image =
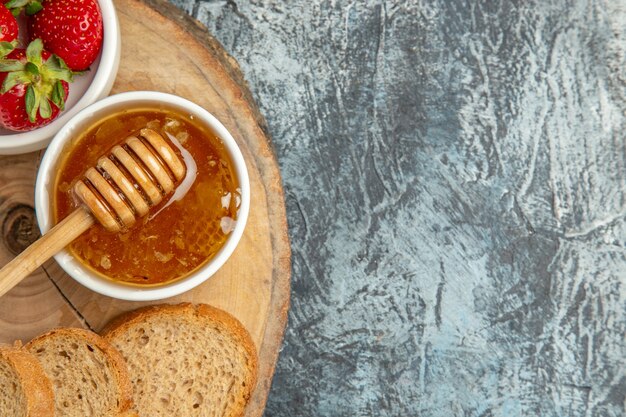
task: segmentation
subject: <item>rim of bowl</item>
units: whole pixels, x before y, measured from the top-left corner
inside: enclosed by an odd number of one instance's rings
[[[99,276],[85,267],[65,249],[53,256],[63,270],[84,286],[98,293],[114,298],[132,301],[149,301],[158,300],[178,295],[200,285],[220,269],[234,251],[242,236],[247,220],[250,204],[250,188],[248,172],[241,150],[230,133],[217,118],[200,106],[186,99],[172,94],[150,91],[136,91],[112,95],[89,106],[82,110],[57,133],[48,147],[41,161],[35,185],[35,204],[37,220],[42,233],[46,233],[51,227],[51,201],[49,191],[56,173],[56,163],[66,144],[73,136],[74,127],[93,117],[99,116],[99,112],[105,112],[109,107],[131,102],[135,105],[164,103],[168,107],[172,107],[196,116],[212,129],[222,140],[233,163],[241,190],[241,203],[235,227],[220,250],[205,264],[189,275],[172,283],[143,288],[138,286],[120,283]]]
[[[27,153],[41,149],[47,146],[60,128],[82,109],[100,99],[108,95],[111,90],[118,71],[121,51],[121,35],[119,22],[112,0],[98,0],[102,14],[104,30],[103,37],[103,43],[100,56],[100,61],[93,80],[87,89],[80,98],[73,106],[62,113],[56,120],[45,126],[34,130],[12,134],[0,136],[0,154],[7,155]]]

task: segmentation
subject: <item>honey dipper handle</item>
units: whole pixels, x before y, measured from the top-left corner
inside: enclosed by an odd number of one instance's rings
[[[70,243],[95,223],[94,217],[84,208],[78,208],[67,217],[39,239],[27,248],[0,270],[0,296],[2,296],[35,270],[51,257]]]

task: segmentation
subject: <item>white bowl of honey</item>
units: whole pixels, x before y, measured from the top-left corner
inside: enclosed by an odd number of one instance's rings
[[[103,155],[108,155],[111,148],[146,127],[158,132],[175,146],[187,169],[185,178],[172,195],[167,196],[136,224],[118,233],[111,233],[97,223],[55,256],[56,261],[72,277],[91,290],[115,298],[137,301],[156,300],[174,296],[194,288],[212,276],[229,258],[242,236],[250,205],[250,186],[244,158],[233,137],[221,123],[205,109],[183,98],[166,93],[141,91],[113,95],[87,107],[71,119],[54,137],[41,162],[35,188],[35,205],[41,232],[45,233],[77,207],[81,202],[72,194],[73,183]]]

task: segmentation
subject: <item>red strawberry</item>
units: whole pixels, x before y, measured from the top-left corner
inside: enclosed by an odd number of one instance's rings
[[[18,35],[18,25],[16,19],[8,8],[4,5],[0,5],[0,41],[5,41],[9,42],[15,40]]]
[[[64,60],[68,67],[74,71],[86,70],[97,57],[102,45],[103,35],[103,25],[101,12],[97,0],[48,0],[43,3],[43,8],[28,18],[29,35],[31,40],[38,38],[42,39],[45,49],[57,55]]]
[[[10,130],[22,131],[31,130],[49,123],[58,116],[59,112],[63,109],[69,90],[68,82],[71,82],[72,73],[60,58],[44,50],[41,40],[35,40],[28,45],[27,49],[13,49],[12,43],[0,42],[0,81],[2,85],[0,92],[0,124]]]

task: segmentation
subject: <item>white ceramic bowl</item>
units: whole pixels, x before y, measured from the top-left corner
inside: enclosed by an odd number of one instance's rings
[[[47,146],[55,134],[75,115],[82,109],[98,100],[107,96],[112,88],[119,66],[121,47],[120,27],[112,0],[98,0],[101,9],[103,20],[103,44],[99,56],[91,66],[90,70],[81,75],[75,77],[70,86],[70,90],[65,109],[58,118],[46,126],[28,132],[15,132],[0,128],[0,155],[5,155],[25,153],[41,149]]]
[[[244,159],[238,146],[232,136],[220,122],[206,110],[183,98],[165,93],[140,91],[112,95],[87,107],[76,115],[56,134],[45,153],[40,165],[35,188],[35,207],[40,230],[45,233],[53,226],[51,200],[58,161],[66,146],[77,134],[103,117],[122,109],[162,104],[190,115],[213,130],[222,140],[234,165],[234,169],[241,188],[241,202],[236,225],[224,245],[210,261],[190,275],[176,281],[157,286],[148,286],[144,287],[112,281],[100,276],[87,268],[65,250],[55,255],[55,259],[68,274],[85,286],[101,294],[120,299],[137,301],[156,300],[174,296],[191,289],[202,283],[215,273],[226,261],[234,250],[242,235],[247,218],[250,204],[250,189],[248,175]]]

